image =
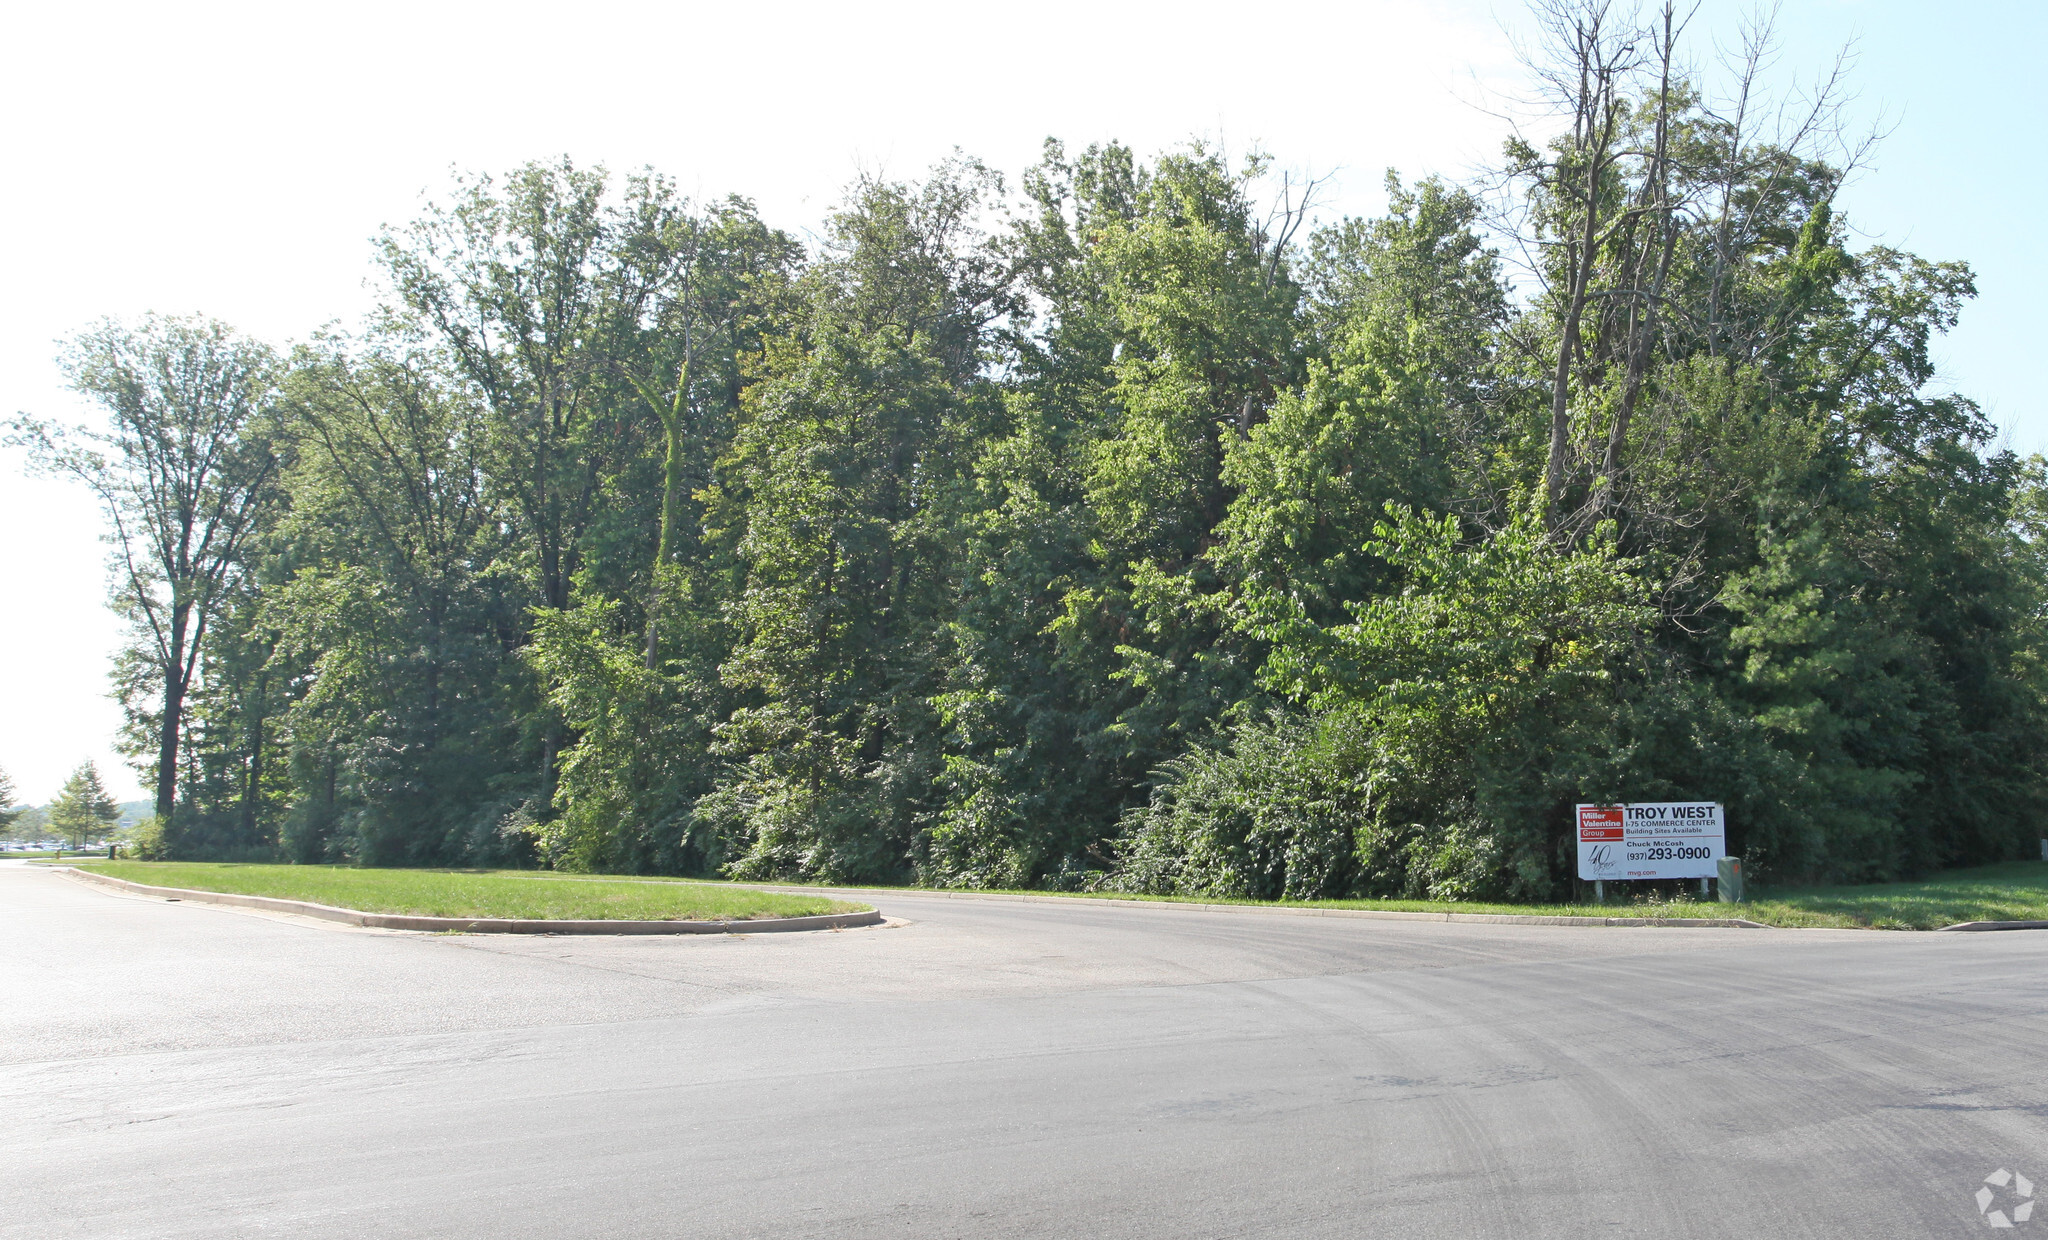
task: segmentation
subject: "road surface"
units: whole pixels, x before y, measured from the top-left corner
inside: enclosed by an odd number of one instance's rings
[[[2000,1167],[2048,1185],[2048,932],[1964,934],[1521,927],[874,895],[902,925],[831,933],[610,939],[406,934],[111,893],[17,866],[0,872],[0,1236],[17,1237],[489,1238],[1362,1237],[1935,1237],[1989,1232],[1973,1194]],[[1987,1210],[2021,1205],[2013,1180]]]

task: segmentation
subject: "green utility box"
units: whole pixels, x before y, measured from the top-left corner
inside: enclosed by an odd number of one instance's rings
[[[1717,860],[1717,881],[1718,897],[1721,902],[1738,903],[1744,900],[1742,865],[1741,858],[1724,857]]]

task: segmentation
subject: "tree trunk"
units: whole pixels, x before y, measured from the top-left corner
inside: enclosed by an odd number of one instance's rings
[[[159,732],[155,800],[155,811],[160,828],[168,839],[171,830],[175,803],[183,702],[190,686],[186,666],[187,612],[182,606],[174,606],[170,619],[170,646],[168,663],[163,669],[164,685],[163,706]]]
[[[1570,367],[1577,345],[1598,239],[1597,190],[1602,161],[1596,156],[1586,173],[1585,216],[1581,246],[1574,259],[1566,317],[1561,331],[1553,377],[1551,431],[1545,471],[1545,524],[1551,530],[1557,527],[1564,490],[1565,460],[1569,445],[1570,418],[1569,413]]]
[[[263,769],[265,716],[267,709],[267,672],[259,672],[255,686],[253,715],[247,729],[248,739],[248,761],[245,773],[245,786],[242,801],[242,830],[245,844],[252,846],[257,842],[257,819]]]
[[[1612,424],[1602,462],[1599,507],[1603,512],[1613,507],[1632,419],[1644,383],[1654,341],[1658,305],[1665,288],[1677,236],[1671,214],[1669,148],[1670,103],[1676,31],[1674,6],[1667,1],[1662,11],[1662,34],[1659,42],[1660,74],[1651,164],[1643,195],[1655,228],[1656,243],[1646,243],[1637,251],[1630,276],[1631,296],[1628,303],[1626,376],[1623,397]],[[1657,260],[1655,273],[1649,278],[1648,297],[1644,296],[1645,264],[1654,252]]]
[[[174,674],[166,679],[162,717],[159,735],[155,803],[156,814],[161,825],[168,831],[171,823],[176,794],[179,742],[185,686],[181,677]]]
[[[666,583],[667,570],[673,553],[673,536],[678,517],[685,465],[684,424],[691,362],[686,359],[679,372],[677,391],[668,414],[663,418],[666,452],[658,543],[649,579],[644,658],[645,670],[655,671],[658,664],[658,626]]]

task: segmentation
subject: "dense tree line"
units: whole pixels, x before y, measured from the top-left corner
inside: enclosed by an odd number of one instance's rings
[[[1268,206],[1269,169],[1195,145],[1148,160],[1119,145],[1047,149],[1018,191],[966,159],[911,182],[862,180],[807,246],[738,199],[693,204],[654,174],[617,181],[564,160],[472,180],[378,245],[385,300],[367,323],[276,355],[199,319],[96,329],[69,355],[74,380],[118,416],[99,446],[23,421],[49,460],[94,478],[115,515],[156,513],[118,591],[140,638],[119,673],[170,855],[455,864],[1305,897],[1359,894],[1550,898],[1570,887],[1569,807],[1577,800],[1703,798],[1728,804],[1733,847],[1769,874],[1869,880],[2016,855],[2041,832],[2044,470],[1999,449],[1975,404],[1934,388],[1930,346],[1973,291],[1969,269],[1851,240],[1833,201],[1854,150],[1832,145],[1825,93],[1802,113],[1755,106],[1755,58],[1719,102],[1678,68],[1676,24],[1619,29],[1597,4],[1544,8],[1558,134],[1513,141],[1494,181],[1390,183],[1387,213],[1310,229],[1298,192]],[[122,472],[155,450],[183,471]]]

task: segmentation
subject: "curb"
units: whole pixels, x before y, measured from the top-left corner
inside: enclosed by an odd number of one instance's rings
[[[1973,921],[1941,927],[1941,931],[1964,931],[1962,932],[2048,929],[2048,921],[2037,921]]]
[[[787,932],[848,928],[881,924],[885,920],[879,911],[733,921],[657,921],[509,919],[471,919],[373,913],[287,899],[146,885],[69,867],[51,867],[75,880],[173,900],[209,903],[286,912],[363,927],[417,931],[456,931],[476,933],[591,935],[730,934]]]
[[[1580,927],[1648,927],[1774,929],[1766,924],[1738,918],[1663,918],[1593,917],[1311,908],[1283,905],[1258,905],[997,893],[878,889],[905,897],[1045,903],[1084,907],[1103,905],[1130,908],[1156,908],[1258,914],[1385,920]],[[765,887],[761,888],[786,894],[811,893],[870,896],[875,890],[843,887]],[[2014,926],[2020,923],[1984,923],[1981,928]]]

